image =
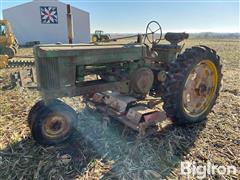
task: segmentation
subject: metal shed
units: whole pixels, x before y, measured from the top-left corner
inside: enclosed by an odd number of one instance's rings
[[[27,42],[35,41],[39,41],[42,43],[54,43],[59,42],[64,43],[68,43],[67,32],[67,16],[66,18],[67,10],[67,5],[57,0],[46,1],[38,0],[34,0],[31,2],[27,3],[6,9],[3,10],[3,18],[9,20],[12,25],[15,34],[20,44],[24,44]],[[73,22],[74,36],[73,43],[88,43],[90,40],[90,24],[89,13],[78,8],[72,7]]]

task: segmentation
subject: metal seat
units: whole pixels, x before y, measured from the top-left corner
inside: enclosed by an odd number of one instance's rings
[[[165,39],[171,43],[172,44],[178,45],[177,44],[185,39],[188,39],[189,35],[190,34],[184,33],[173,33],[169,32],[165,34]]]

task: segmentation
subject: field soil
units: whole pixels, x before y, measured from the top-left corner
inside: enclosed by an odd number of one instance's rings
[[[186,160],[193,161],[200,165],[209,162],[216,165],[235,165],[239,171],[240,163],[240,90],[239,86],[240,82],[240,78],[239,74],[240,46],[239,40],[213,39],[191,39],[185,41],[185,48],[202,44],[210,47],[216,50],[218,55],[221,57],[223,77],[222,88],[218,100],[206,122],[189,126],[182,127],[172,124],[160,129],[155,135],[140,140],[135,132],[113,119],[109,123],[105,123],[103,115],[88,108],[82,101],[82,97],[64,98],[62,100],[73,107],[78,113],[78,123],[73,138],[67,142],[63,144],[55,146],[42,146],[36,143],[31,136],[27,121],[27,116],[30,109],[41,97],[36,89],[25,88],[18,86],[9,90],[0,89],[0,179],[84,179],[88,180],[97,179],[166,179],[187,179],[187,176],[180,176],[180,162]],[[22,68],[9,68],[7,69],[0,69],[0,86],[2,87],[9,83],[9,74]],[[239,175],[231,174],[227,175],[213,174],[208,176],[209,179],[238,179]],[[32,55],[32,48],[20,48],[18,55]],[[196,176],[190,175],[189,179],[196,179]]]

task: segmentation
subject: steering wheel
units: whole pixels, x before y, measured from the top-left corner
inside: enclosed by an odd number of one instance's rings
[[[149,43],[154,44],[158,44],[160,41],[162,37],[162,29],[160,25],[157,21],[153,21],[149,22],[146,28],[145,40],[146,39],[147,39]]]

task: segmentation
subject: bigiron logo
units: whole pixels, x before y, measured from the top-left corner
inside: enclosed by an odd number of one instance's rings
[[[216,165],[208,161],[205,165],[200,165],[198,164],[194,161],[183,161],[185,162],[181,162],[181,175],[186,176],[193,176],[199,179],[205,178],[210,175],[217,175],[215,174],[222,175],[237,175],[238,173],[236,166],[230,165],[225,166],[223,165]]]

